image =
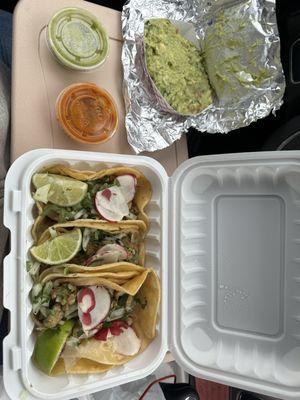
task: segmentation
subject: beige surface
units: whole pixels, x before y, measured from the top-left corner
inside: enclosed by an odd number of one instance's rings
[[[121,58],[122,42],[120,12],[79,0],[19,0],[14,15],[13,48],[12,105],[12,140],[11,155],[13,160],[25,152],[37,148],[56,148],[134,154],[127,142],[124,121],[125,112],[122,91],[122,73]],[[110,51],[108,60],[98,69],[91,73],[81,73],[67,70],[58,64],[52,57],[47,47],[45,39],[45,26],[56,10],[67,6],[79,6],[87,9],[96,15],[106,28],[110,39]],[[114,98],[118,106],[120,122],[118,130],[113,139],[103,144],[91,146],[77,143],[65,135],[57,123],[54,111],[54,104],[59,93],[63,88],[72,83],[85,81],[93,82],[108,90]],[[167,149],[153,153],[146,153],[161,162],[170,175],[177,166],[187,158],[186,136]],[[164,362],[169,362],[174,358],[168,351]]]
[[[14,14],[13,53],[12,104],[12,161],[28,150],[36,148],[56,148],[134,154],[127,142],[124,120],[125,112],[122,91],[122,74],[121,57],[122,43],[120,13],[113,10],[80,0],[20,0]],[[106,28],[110,39],[110,51],[108,60],[94,72],[85,73],[68,70],[57,63],[48,50],[45,38],[45,26],[53,14],[59,9],[68,6],[79,6],[87,9],[96,15]],[[61,90],[70,84],[85,81],[93,82],[109,91],[117,103],[120,121],[117,132],[111,140],[103,144],[93,145],[88,145],[77,143],[63,133],[56,120],[54,107],[56,99]],[[162,162],[169,174],[188,156],[185,135],[181,140],[167,149],[158,152],[146,154]]]

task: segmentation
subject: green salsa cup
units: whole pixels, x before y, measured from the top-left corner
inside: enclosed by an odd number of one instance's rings
[[[48,46],[53,55],[59,63],[68,68],[79,71],[90,71],[100,66],[105,60],[108,54],[109,46],[107,33],[98,20],[92,14],[85,10],[73,7],[60,9],[53,17],[48,24],[46,34]]]

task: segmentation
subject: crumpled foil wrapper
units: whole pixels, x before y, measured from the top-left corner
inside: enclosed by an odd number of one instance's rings
[[[131,0],[123,7],[122,18],[122,27],[124,42],[122,54],[122,58],[124,73],[124,96],[126,108],[126,116],[125,121],[129,143],[137,153],[162,149],[170,145],[191,127],[203,132],[214,133],[218,132],[223,133],[246,126],[255,121],[264,117],[280,108],[285,88],[285,80],[280,58],[280,42],[276,20],[275,5],[275,0]],[[247,82],[247,89],[234,96],[227,90],[220,90],[220,98],[215,97],[213,104],[197,115],[186,117],[166,112],[159,106],[159,101],[151,89],[140,45],[143,41],[144,21],[151,18],[165,18],[175,21],[189,22],[193,24],[201,47],[205,45],[206,40],[212,42],[210,32],[214,24],[216,17],[221,12],[233,21],[237,21],[247,32],[248,41],[244,49],[236,48],[242,63],[240,74],[240,78],[243,82]],[[249,62],[249,47],[254,53],[256,67],[268,72],[260,84],[251,85],[251,75],[245,67],[245,63]],[[210,62],[217,62],[218,50],[207,55]],[[254,67],[248,64],[249,70]]]

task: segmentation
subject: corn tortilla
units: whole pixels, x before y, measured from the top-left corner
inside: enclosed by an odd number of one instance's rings
[[[143,221],[147,229],[149,226],[149,218],[145,212],[145,208],[151,199],[152,193],[152,188],[150,183],[146,177],[139,171],[134,168],[126,167],[117,167],[105,169],[97,172],[89,171],[82,171],[71,168],[65,165],[58,164],[46,167],[40,172],[44,173],[49,172],[47,173],[62,175],[83,181],[100,179],[106,176],[118,176],[128,174],[135,176],[137,180],[137,184],[134,199],[135,204],[138,210],[137,219]],[[43,230],[50,223],[49,218],[41,216],[45,205],[39,202],[36,202],[38,210],[39,216],[35,221],[32,230],[33,239],[36,241]]]

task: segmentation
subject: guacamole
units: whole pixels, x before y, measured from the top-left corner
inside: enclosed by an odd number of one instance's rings
[[[248,96],[251,89],[258,89],[271,78],[270,70],[261,66],[264,47],[264,39],[260,33],[251,28],[252,20],[246,21],[244,16],[240,16],[239,7],[235,7],[235,13],[230,9],[220,10],[212,22],[208,27],[206,32],[204,48],[204,58],[210,82],[221,104],[235,103]],[[236,18],[231,17],[236,14]]]
[[[146,63],[148,71],[157,88],[163,97],[174,110],[183,115],[191,115],[198,114],[212,103],[212,94],[208,79],[205,70],[201,53],[197,47],[178,33],[176,28],[168,19],[151,19],[145,22],[144,37],[144,43]]]

